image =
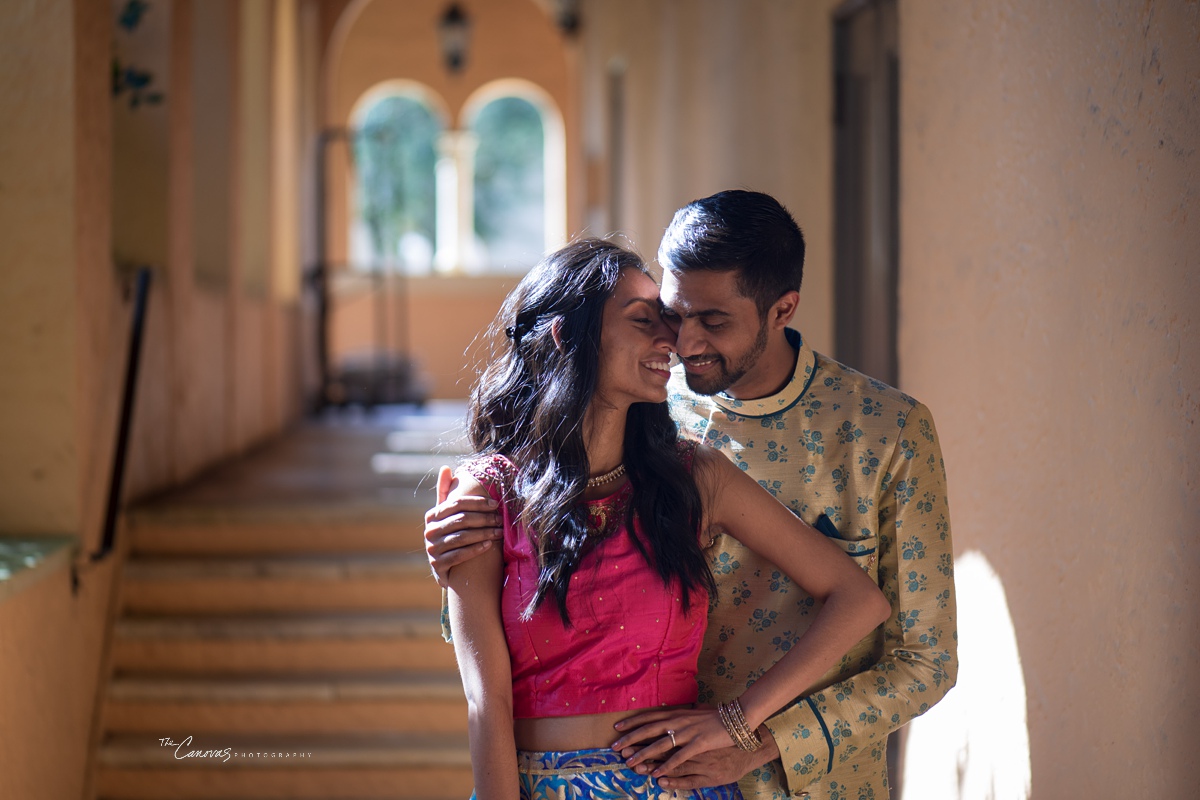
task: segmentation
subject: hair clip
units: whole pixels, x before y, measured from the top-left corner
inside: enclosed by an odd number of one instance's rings
[[[518,321],[513,325],[506,327],[504,330],[505,335],[516,344],[519,344],[524,335],[529,332],[533,326],[531,322],[527,321],[523,322]]]

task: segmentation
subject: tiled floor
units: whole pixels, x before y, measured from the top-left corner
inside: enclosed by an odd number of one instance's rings
[[[323,509],[329,512],[340,510],[427,507],[432,503],[435,474],[440,464],[454,464],[463,451],[463,418],[466,405],[460,401],[432,401],[420,410],[410,406],[382,407],[371,413],[358,410],[331,411],[320,417],[306,419],[277,439],[235,459],[215,467],[190,484],[141,503],[141,512],[171,509],[222,514],[242,510]]]

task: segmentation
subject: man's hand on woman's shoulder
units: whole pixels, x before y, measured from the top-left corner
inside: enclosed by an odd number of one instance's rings
[[[451,469],[444,465],[439,471],[437,486],[437,504],[426,512],[423,536],[427,555],[432,571],[440,586],[447,587],[447,575],[452,567],[465,562],[489,549],[493,542],[502,539],[501,518],[496,501],[486,496],[463,496],[447,501],[453,477]]]

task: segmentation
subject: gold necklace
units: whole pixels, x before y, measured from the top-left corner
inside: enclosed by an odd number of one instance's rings
[[[622,463],[611,471],[595,477],[587,479],[587,488],[592,488],[606,484],[618,479],[625,473],[625,465]]]

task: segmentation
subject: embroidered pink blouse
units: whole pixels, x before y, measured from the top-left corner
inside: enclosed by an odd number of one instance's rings
[[[538,569],[536,553],[518,518],[516,505],[504,502],[504,487],[511,486],[516,467],[501,455],[478,458],[464,466],[500,504],[503,521],[504,586],[502,592],[502,617],[511,660],[515,718],[570,716],[693,703],[697,697],[697,660],[707,624],[707,599],[702,591],[693,593],[687,614],[683,612],[682,591],[677,585],[666,587],[635,546],[623,520],[631,489],[628,483],[611,496],[587,503],[594,530],[615,524],[616,530],[585,557],[574,574],[566,602],[573,627],[565,628],[553,597],[544,601],[527,621],[520,619],[536,591]],[[689,467],[694,445],[684,454]]]

